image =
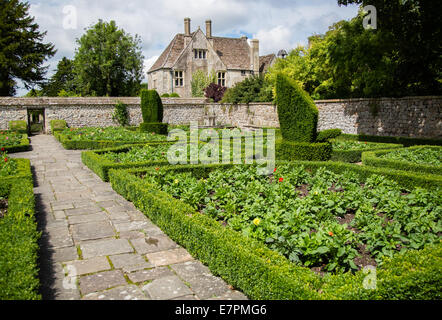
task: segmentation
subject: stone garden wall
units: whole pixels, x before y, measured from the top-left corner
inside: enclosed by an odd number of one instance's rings
[[[315,101],[320,112],[319,119],[319,130],[334,128],[340,128],[346,133],[361,134],[442,138],[442,97],[409,97],[398,99],[387,98],[377,99],[325,100]],[[140,98],[0,98],[0,129],[7,129],[9,120],[27,120],[27,109],[45,109],[45,129],[50,128],[49,121],[53,119],[65,119],[70,127],[95,126],[105,127],[115,125],[112,118],[115,102],[120,101],[128,105],[131,125],[138,125],[141,121]],[[234,105],[209,103],[202,99],[164,98],[164,121],[173,124],[186,124],[192,121],[198,121],[200,125],[212,125],[225,124],[241,127],[279,127],[276,107],[268,103],[252,103],[248,105]]]

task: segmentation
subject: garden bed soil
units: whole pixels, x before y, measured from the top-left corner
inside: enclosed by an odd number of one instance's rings
[[[0,199],[0,218],[2,218],[7,214],[8,204],[8,200],[6,199]]]

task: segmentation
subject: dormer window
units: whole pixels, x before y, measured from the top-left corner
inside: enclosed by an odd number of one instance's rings
[[[194,49],[194,58],[197,59],[206,59],[206,50],[202,49]]]

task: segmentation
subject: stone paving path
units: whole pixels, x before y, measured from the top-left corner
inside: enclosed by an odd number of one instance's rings
[[[39,135],[30,138],[33,151],[12,155],[17,158],[30,158],[34,174],[34,183],[39,227],[42,232],[40,262],[43,299],[78,300],[103,300],[108,299],[123,300],[148,299],[157,300],[178,299],[187,300],[210,299],[247,299],[242,293],[231,289],[223,280],[212,275],[208,269],[198,261],[192,258],[186,250],[175,243],[130,203],[114,191],[109,184],[104,182],[81,163],[81,151],[66,150],[50,135]]]

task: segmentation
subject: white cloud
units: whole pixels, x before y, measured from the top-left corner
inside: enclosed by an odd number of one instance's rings
[[[144,74],[147,74],[148,71],[153,65],[159,57],[160,56],[153,56],[149,58],[144,60]]]
[[[142,50],[147,62],[154,62],[154,58],[160,55],[176,33],[183,33],[183,18],[188,17],[192,18],[191,26],[194,31],[199,25],[204,31],[206,19],[212,19],[213,34],[219,36],[239,36],[245,33],[256,36],[260,41],[261,54],[275,52],[282,48],[288,50],[294,47],[299,43],[307,43],[307,37],[315,33],[324,33],[331,23],[344,19],[349,19],[357,14],[357,6],[339,7],[336,0],[311,0],[307,2],[299,0],[185,0],[132,0],[128,1],[114,0],[101,1],[85,0],[63,0],[57,1],[29,0],[31,7],[30,11],[42,31],[48,30],[45,40],[54,43],[58,51],[56,56],[49,61],[51,71],[55,69],[57,62],[64,56],[73,58],[76,46],[75,39],[81,37],[85,28],[95,23],[100,19],[107,21],[115,20],[118,26],[132,35],[138,34],[142,41]],[[68,5],[77,8],[78,26],[76,30],[63,30],[63,21],[65,17],[62,9]]]

